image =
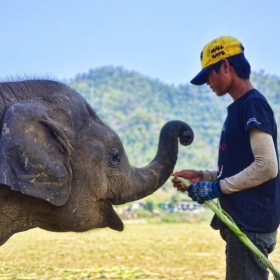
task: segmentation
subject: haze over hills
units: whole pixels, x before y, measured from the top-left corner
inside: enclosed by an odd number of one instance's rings
[[[86,98],[102,120],[117,132],[122,140],[130,162],[134,166],[140,167],[149,163],[155,155],[157,149],[158,139],[161,128],[168,120],[181,120],[186,122],[194,129],[195,138],[193,144],[186,147],[180,146],[177,164],[175,170],[180,170],[186,168],[199,168],[216,169],[217,153],[220,133],[227,110],[227,106],[233,102],[230,96],[218,97],[206,86],[194,86],[188,83],[177,86],[167,84],[163,82],[146,76],[135,71],[131,71],[118,67],[105,66],[100,68],[92,69],[85,73],[77,74],[75,78],[65,82]],[[264,94],[274,109],[276,120],[280,127],[280,77],[268,75],[262,72],[255,73],[250,76],[254,86]]]

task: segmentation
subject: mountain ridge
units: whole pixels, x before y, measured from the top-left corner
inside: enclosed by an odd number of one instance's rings
[[[180,146],[177,164],[174,170],[180,170],[186,168],[216,169],[216,164],[218,152],[219,137],[227,111],[227,106],[233,103],[229,95],[218,98],[206,85],[200,86],[194,86],[188,83],[175,86],[162,82],[158,79],[150,78],[136,71],[127,70],[122,67],[105,66],[93,69],[85,73],[80,73],[65,82],[87,99],[102,120],[118,133],[123,143],[131,164],[138,167],[148,164],[156,154],[159,133],[162,126],[168,121],[177,119],[187,122],[194,130],[195,138],[193,144],[187,147]],[[266,75],[263,71],[251,73],[251,80],[255,87],[265,95],[274,110],[277,123],[279,124],[280,120],[279,110],[280,106],[280,78],[272,75]]]

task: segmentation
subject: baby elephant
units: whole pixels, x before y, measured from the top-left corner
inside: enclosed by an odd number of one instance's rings
[[[50,231],[63,232],[69,231],[78,232],[83,232],[91,229],[107,227],[119,231],[123,231],[123,223],[113,209],[112,205],[117,205],[140,199],[152,193],[165,183],[176,164],[178,149],[178,137],[182,145],[190,145],[193,139],[192,129],[185,123],[180,121],[171,121],[164,125],[160,134],[158,149],[154,159],[146,166],[142,168],[137,168],[130,165],[119,137],[110,127],[103,123],[83,97],[67,86],[58,82],[46,80],[28,80],[24,81],[0,83],[0,120],[1,124],[0,155],[0,245],[4,243],[15,233],[37,227]]]

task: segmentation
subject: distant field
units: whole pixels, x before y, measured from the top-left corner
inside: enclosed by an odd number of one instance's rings
[[[98,230],[82,234],[67,233],[57,234],[36,229],[14,235],[7,243],[0,248],[0,279],[70,279],[182,279],[192,280],[207,279],[224,279],[224,243],[219,236],[218,232],[211,229],[207,222],[201,223],[175,224],[163,224],[157,225],[145,224],[127,224],[125,231],[121,233],[106,229]],[[276,267],[280,270],[280,242],[277,249],[272,254],[270,259]]]

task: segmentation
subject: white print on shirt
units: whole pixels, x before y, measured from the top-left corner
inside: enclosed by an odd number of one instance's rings
[[[256,118],[251,118],[247,121],[247,125],[252,122],[254,122],[258,124],[262,124],[259,122],[258,121]]]
[[[219,179],[221,176],[223,172],[223,167],[224,167],[222,164],[220,168],[218,165],[218,175],[217,179]]]

